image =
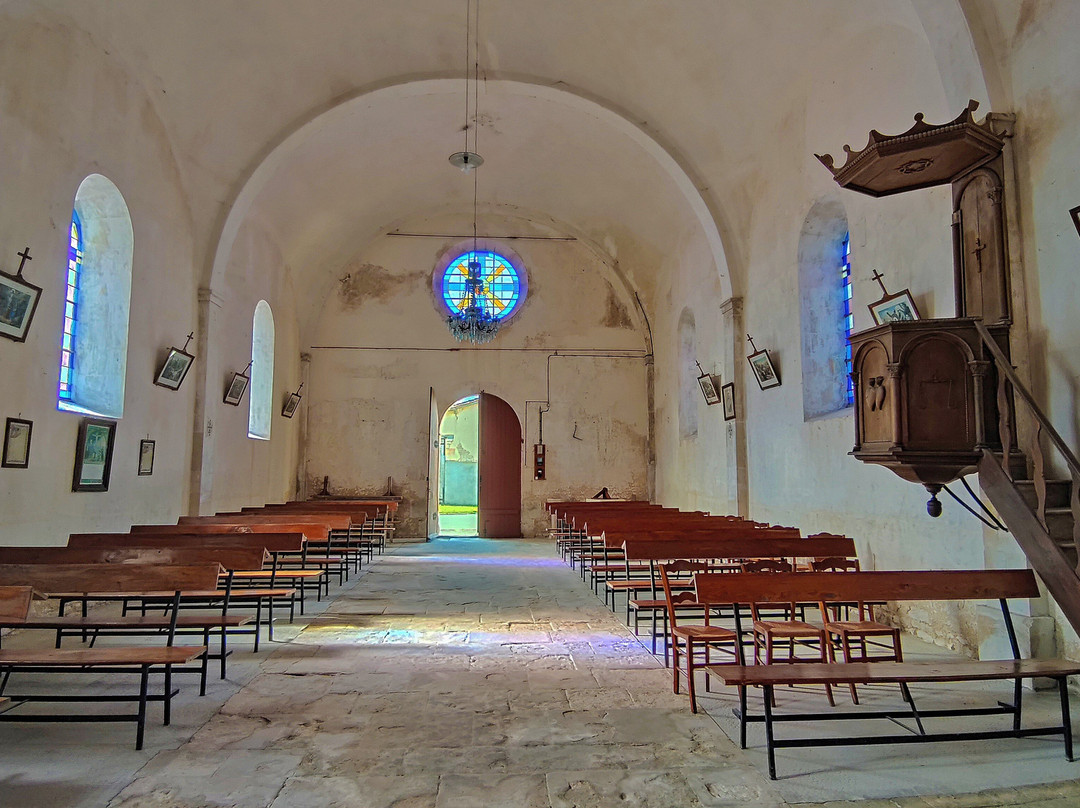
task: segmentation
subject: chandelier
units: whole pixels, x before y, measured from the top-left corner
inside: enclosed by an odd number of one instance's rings
[[[466,0],[467,10],[466,20],[465,99],[465,149],[449,156],[449,162],[473,178],[473,215],[472,219],[473,249],[467,265],[468,275],[465,281],[465,295],[459,310],[448,315],[446,323],[450,332],[458,341],[483,344],[492,340],[498,333],[500,320],[482,304],[485,287],[482,264],[477,255],[477,215],[478,173],[476,169],[485,162],[477,152],[477,136],[479,124],[478,107],[478,34],[479,0],[476,0],[477,11],[475,28],[471,23],[471,5],[474,0]],[[470,80],[470,32],[473,36],[474,58],[472,62],[472,75]],[[470,83],[473,102],[472,123],[470,127],[469,105]],[[473,134],[471,150],[469,142],[470,128]]]
[[[484,285],[481,263],[474,256],[468,263],[468,276],[465,281],[466,293],[461,310],[447,317],[447,324],[451,334],[459,341],[481,344],[491,341],[499,331],[499,320],[492,314],[485,310],[481,302]]]

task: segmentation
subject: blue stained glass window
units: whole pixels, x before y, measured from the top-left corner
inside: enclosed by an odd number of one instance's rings
[[[853,381],[851,375],[853,367],[852,360],[852,349],[850,339],[853,325],[850,250],[850,234],[845,234],[841,245],[840,270],[843,319],[842,326],[844,337],[846,388],[845,406],[852,406],[854,401]]]
[[[516,310],[521,301],[521,281],[517,272],[508,260],[495,252],[485,251],[467,251],[452,261],[445,271],[442,281],[442,295],[445,303],[452,313],[458,313],[467,307],[467,282],[469,275],[468,262],[475,260],[481,264],[480,275],[482,282],[479,292],[479,303],[482,309],[496,319],[506,318]]]
[[[71,224],[65,289],[64,320],[62,338],[60,372],[58,397],[63,400],[70,400],[72,396],[72,375],[76,357],[76,339],[79,286],[79,274],[83,260],[83,249],[82,226],[78,213],[73,211]]]

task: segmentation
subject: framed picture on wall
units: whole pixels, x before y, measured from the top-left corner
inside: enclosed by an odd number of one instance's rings
[[[733,381],[723,385],[721,389],[721,396],[723,408],[723,414],[725,422],[736,419],[735,396],[735,386]]]
[[[698,382],[706,402],[709,406],[719,403],[719,398],[717,384],[717,380],[710,374],[704,373],[698,377]]]
[[[138,463],[138,476],[152,476],[153,470],[156,442],[151,439],[141,439],[140,444]]]
[[[183,381],[194,360],[194,356],[176,347],[171,347],[165,360],[154,380],[154,384],[174,390],[178,389]]]
[[[6,421],[1,467],[6,468],[28,468],[32,428],[32,421],[8,417]]]
[[[246,374],[238,373],[233,374],[232,378],[226,390],[224,397],[224,403],[229,404],[234,406],[238,406],[247,388],[250,378]]]
[[[905,289],[898,293],[886,296],[868,307],[877,325],[906,321],[915,321],[921,318],[909,290]]]
[[[1069,212],[1071,217],[1074,225],[1077,231],[1078,235],[1080,235],[1080,206],[1072,208]]]
[[[779,386],[781,382],[767,349],[762,349],[747,357],[749,363],[754,372],[754,376],[762,391],[773,387]]]
[[[0,336],[19,342],[24,343],[41,294],[41,288],[26,282],[21,276],[11,275],[0,271]]]
[[[72,491],[108,491],[116,426],[116,422],[90,418],[84,418],[80,425],[78,433]]]
[[[288,397],[283,406],[281,415],[291,419],[294,415],[299,404],[302,398],[302,396],[297,393],[289,393]]]

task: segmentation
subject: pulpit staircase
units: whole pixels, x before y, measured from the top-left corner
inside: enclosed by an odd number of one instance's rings
[[[1025,479],[1017,472],[1016,451],[995,454],[985,449],[978,465],[978,482],[1073,628],[1080,632],[1080,461],[1049,421],[1000,348],[983,325],[976,322],[976,327],[996,366],[999,430],[1004,448],[1015,445],[1016,427],[1013,406],[1022,402],[1033,422],[1034,436],[1021,448],[1032,464],[1031,479]],[[1049,462],[1043,444],[1047,442],[1056,456],[1056,460],[1071,476],[1066,479],[1052,479],[1047,476]]]

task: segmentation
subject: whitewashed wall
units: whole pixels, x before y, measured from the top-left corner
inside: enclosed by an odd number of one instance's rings
[[[17,416],[34,421],[29,469],[0,469],[0,541],[5,544],[65,544],[69,532],[126,529],[133,522],[175,520],[186,504],[194,385],[190,377],[177,392],[152,385],[165,348],[183,345],[185,335],[196,326],[193,237],[187,203],[166,133],[149,96],[119,60],[102,51],[87,35],[56,23],[7,20],[0,45],[0,265],[11,274],[19,266],[15,253],[29,244],[33,258],[25,267],[25,280],[44,288],[26,343],[0,339],[0,419]],[[75,191],[90,173],[102,173],[118,186],[130,211],[134,238],[125,406],[117,428],[110,487],[108,492],[71,492],[77,431],[82,416],[56,410],[56,400],[68,236]],[[139,441],[148,436],[157,442],[153,476],[136,477]],[[197,361],[205,361],[206,346],[194,345]]]
[[[438,258],[458,242],[386,236],[378,240],[341,270],[342,278],[327,301],[313,342],[306,473],[314,491],[328,475],[332,493],[381,493],[390,476],[404,500],[400,536],[423,536],[427,492],[429,388],[433,388],[441,412],[465,395],[486,391],[510,402],[524,427],[522,477],[524,535],[537,535],[545,528],[544,499],[587,497],[605,485],[617,496],[646,496],[647,406],[642,334],[635,325],[634,302],[603,261],[582,243],[571,241],[512,241],[528,274],[529,293],[521,309],[495,340],[478,350],[465,349],[449,335],[430,280]],[[544,441],[547,446],[547,480],[532,480],[532,445],[538,441],[538,410],[545,399],[551,404],[544,416]],[[411,232],[452,232],[443,221],[421,221],[404,228]],[[525,222],[493,220],[486,225],[498,232],[521,233]],[[623,358],[572,355],[614,352]],[[505,250],[511,243],[490,245]]]

